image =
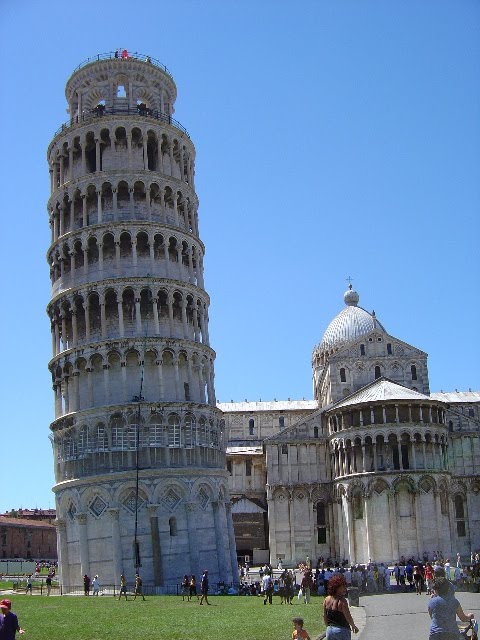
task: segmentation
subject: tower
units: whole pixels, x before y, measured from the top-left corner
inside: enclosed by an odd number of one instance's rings
[[[51,322],[53,356],[49,364],[55,399],[55,418],[50,427],[54,454],[59,562],[63,585],[78,585],[83,574],[99,573],[104,584],[117,582],[122,572],[130,581],[138,568],[145,583],[160,592],[186,574],[198,574],[207,566],[212,580],[236,581],[237,563],[225,467],[222,414],[216,407],[214,384],[214,353],[208,342],[208,298],[203,279],[204,246],[198,232],[198,201],[194,187],[195,148],[186,130],[173,118],[176,87],[170,72],[155,59],[125,52],[100,55],[81,64],[67,81],[66,92],[70,121],[59,128],[47,150],[52,187],[48,205],[52,241],[48,252],[52,289],[48,312]]]

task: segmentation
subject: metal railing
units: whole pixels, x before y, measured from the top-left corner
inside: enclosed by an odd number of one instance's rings
[[[112,52],[104,53],[88,58],[78,65],[73,72],[72,75],[82,68],[97,61],[113,59],[117,59],[123,62],[133,58],[134,59],[139,60],[152,65],[161,69],[173,80],[173,76],[166,66],[156,59],[146,54],[135,52],[128,52],[126,57],[122,57],[122,52],[127,50],[118,50]]]
[[[137,105],[133,107],[128,106],[103,108],[96,107],[93,109],[71,119],[66,123],[62,124],[54,134],[53,138],[77,124],[87,123],[110,115],[132,115],[145,117],[154,119],[169,125],[173,126],[178,129],[190,139],[190,135],[186,129],[181,123],[173,118],[169,115],[156,110],[152,110],[141,105]]]

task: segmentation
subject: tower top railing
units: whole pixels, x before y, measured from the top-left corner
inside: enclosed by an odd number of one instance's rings
[[[169,115],[155,110],[151,110],[142,104],[131,107],[127,106],[106,108],[100,105],[91,110],[86,111],[79,116],[74,117],[67,122],[61,125],[53,135],[54,138],[61,133],[78,124],[86,123],[109,115],[120,115],[124,116],[135,115],[151,118],[172,126],[178,129],[190,139],[190,135],[184,126],[178,121]]]
[[[98,54],[85,60],[76,67],[72,73],[72,75],[82,68],[94,62],[103,60],[116,59],[122,60],[135,59],[145,62],[161,69],[173,80],[173,76],[166,66],[159,61],[146,54],[135,52],[129,52],[125,49],[116,51]]]

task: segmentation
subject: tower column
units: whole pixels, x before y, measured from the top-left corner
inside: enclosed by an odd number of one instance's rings
[[[84,576],[85,574],[90,575],[90,564],[88,540],[87,525],[87,513],[76,513],[75,517],[78,525],[79,537],[80,562],[81,568],[81,575]]]

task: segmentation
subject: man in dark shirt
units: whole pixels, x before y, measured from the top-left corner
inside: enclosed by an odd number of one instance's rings
[[[206,604],[208,605],[212,604],[208,602],[208,591],[209,587],[208,578],[208,570],[205,569],[201,580],[201,596],[199,604],[201,605],[203,604],[203,600],[205,600]]]

